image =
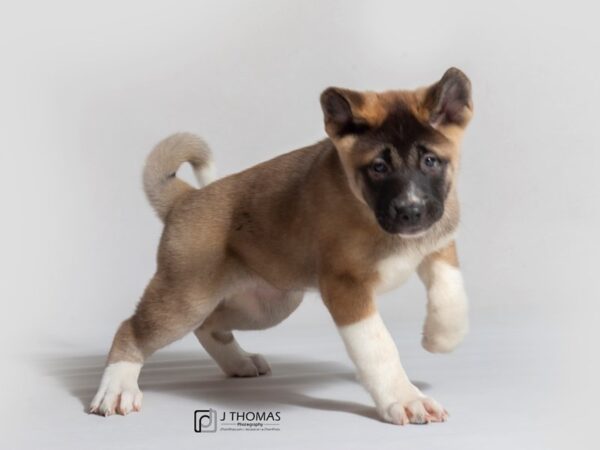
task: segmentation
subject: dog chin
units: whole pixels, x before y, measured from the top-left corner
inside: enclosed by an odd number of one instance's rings
[[[396,233],[395,232],[396,236],[407,239],[414,239],[422,237],[427,233],[428,229],[424,229],[413,232],[402,232]]]
[[[403,238],[410,239],[414,239],[422,237],[430,230],[431,226],[421,227],[411,229],[409,228],[407,229],[385,221],[377,219],[381,229],[387,233],[396,236]]]
[[[413,231],[409,230],[402,230],[398,231],[394,229],[390,229],[383,226],[380,227],[387,233],[403,238],[410,239],[414,239],[422,237],[427,233],[430,227],[425,228],[421,228]]]

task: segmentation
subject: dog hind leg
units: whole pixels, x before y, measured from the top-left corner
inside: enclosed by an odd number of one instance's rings
[[[195,332],[196,336],[205,349],[217,363],[226,375],[234,377],[252,377],[270,373],[271,369],[267,361],[262,355],[249,353],[243,350],[237,342],[231,331],[213,331],[200,327]]]
[[[195,332],[195,336],[227,376],[244,377],[257,376],[270,373],[270,368],[268,363],[262,355],[247,352],[242,349],[233,336],[232,330],[253,330],[269,328],[279,323],[289,316],[299,305],[303,296],[302,291],[283,291],[274,288],[262,282],[240,291],[224,300]]]
[[[142,393],[138,386],[138,377],[145,359],[155,351],[179,339],[199,326],[213,310],[217,303],[215,296],[208,293],[197,284],[185,283],[178,283],[173,280],[167,282],[156,274],[149,284],[133,316],[122,323],[114,338],[99,388],[90,406],[90,412],[106,416],[116,413],[124,415],[141,409]]]

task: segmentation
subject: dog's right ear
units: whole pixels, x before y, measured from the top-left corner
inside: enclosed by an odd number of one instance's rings
[[[471,83],[468,77],[459,69],[452,67],[446,71],[441,79],[432,86],[427,89],[424,103],[429,113],[428,121],[434,128],[438,129],[453,125],[465,128],[471,118],[473,111],[473,105],[471,95]]]
[[[342,88],[330,87],[325,90],[321,95],[320,100],[324,116],[325,129],[328,135],[333,139],[342,137],[349,134],[358,134],[366,130],[369,126],[368,122],[358,114],[365,101],[362,94],[358,92]]]

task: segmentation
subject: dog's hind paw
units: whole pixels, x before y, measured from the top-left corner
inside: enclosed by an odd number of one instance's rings
[[[263,356],[259,354],[248,354],[229,364],[228,367],[224,367],[223,369],[226,374],[231,377],[254,377],[271,373],[271,369],[269,364]]]
[[[128,362],[119,362],[108,365],[104,372],[98,391],[91,403],[89,410],[90,413],[106,416],[115,414],[126,415],[131,412],[140,410],[142,402],[142,393],[138,387],[137,380],[141,366],[140,364]]]

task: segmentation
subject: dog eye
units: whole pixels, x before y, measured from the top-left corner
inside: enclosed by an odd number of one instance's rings
[[[384,161],[380,159],[376,159],[371,165],[370,169],[374,172],[378,174],[382,174],[387,173],[388,169],[388,166]]]
[[[430,153],[423,155],[422,162],[423,166],[427,169],[432,169],[438,167],[440,163],[439,159],[434,155]]]

